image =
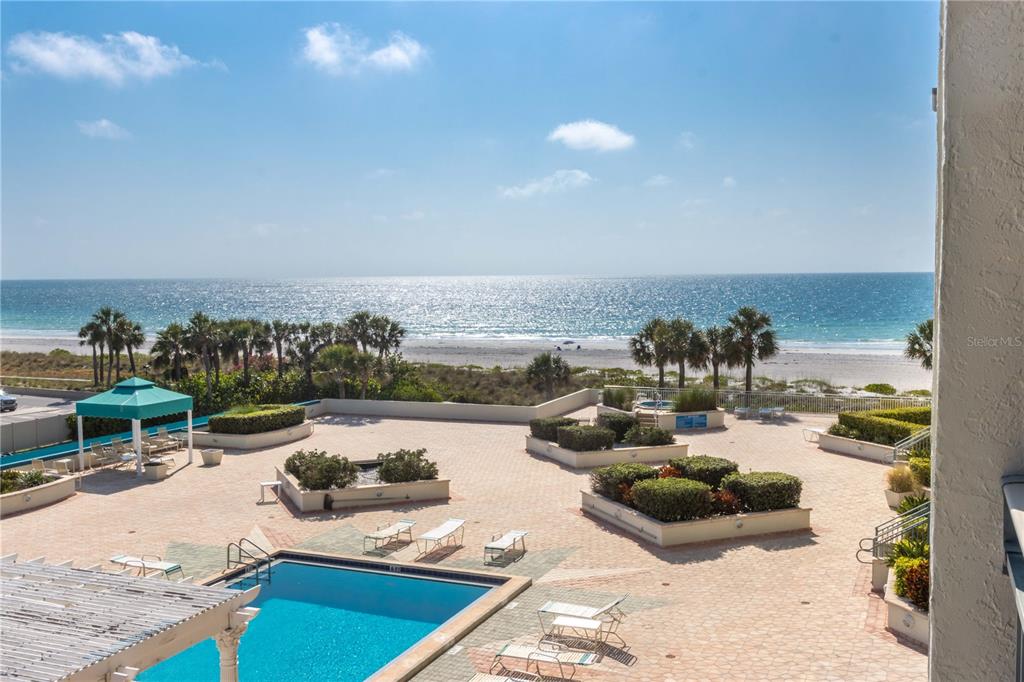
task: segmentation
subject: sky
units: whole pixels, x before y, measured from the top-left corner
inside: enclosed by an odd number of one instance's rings
[[[0,275],[5,278],[216,277],[308,277],[377,275],[652,274],[931,271],[934,257],[935,121],[929,94],[937,79],[938,2],[858,3],[343,4],[327,3],[2,3]]]

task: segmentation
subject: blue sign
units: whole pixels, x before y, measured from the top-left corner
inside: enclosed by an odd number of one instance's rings
[[[677,415],[675,426],[676,430],[699,429],[706,429],[708,426],[708,417],[706,413],[705,414],[687,415]]]

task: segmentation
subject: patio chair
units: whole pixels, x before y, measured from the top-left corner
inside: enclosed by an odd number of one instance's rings
[[[821,434],[827,433],[827,429],[818,427],[812,428],[804,428],[802,431],[804,440],[808,442],[819,442]]]
[[[169,449],[177,449],[176,444],[169,440],[164,440],[144,434],[141,439],[143,454],[150,454]]]
[[[777,407],[772,408],[773,418],[782,420],[786,414],[786,408],[783,406]]]
[[[62,472],[55,468],[49,466],[41,459],[33,459],[30,463],[30,467],[32,471],[37,471],[50,476],[60,476],[67,472]]]
[[[407,545],[413,542],[411,531],[416,522],[412,520],[402,520],[387,526],[378,526],[377,530],[364,534],[363,545],[363,553],[369,553],[367,542],[373,540],[373,551],[378,551],[381,546],[385,546],[391,542],[399,542],[403,533],[408,537]]]
[[[146,577],[149,572],[154,572],[162,574],[166,578],[170,579],[170,574],[176,572],[181,574],[181,577],[185,577],[181,564],[164,561],[158,555],[143,555],[139,557],[125,554],[115,555],[110,560],[111,562],[127,569],[133,568],[138,570],[138,575]]]
[[[751,414],[752,408],[746,407],[737,407],[734,409],[734,413],[737,419],[747,419]]]
[[[489,673],[476,673],[468,682],[512,682],[535,681],[539,682],[543,679],[535,674],[522,671],[506,671],[506,674],[497,675]]]
[[[461,547],[464,534],[465,519],[450,518],[446,522],[415,539],[419,556],[423,556],[443,545],[453,544]]]
[[[153,455],[147,454],[144,449],[142,458],[143,464],[152,463],[160,463],[168,465],[170,467],[174,467],[177,463],[172,455]]]
[[[491,541],[484,546],[484,564],[502,562],[507,563],[509,558],[516,562],[526,554],[525,539],[528,531],[512,530],[503,534],[499,533],[492,536]],[[516,550],[516,544],[520,546],[517,554]]]
[[[758,414],[759,418],[763,421],[771,420],[773,418],[774,414],[773,408],[762,407],[758,410]]]
[[[596,664],[601,659],[598,654],[590,652],[560,651],[548,651],[535,646],[509,643],[496,653],[489,673],[494,674],[515,674],[503,664],[506,659],[525,662],[526,671],[528,672],[532,664],[540,677],[540,664],[544,663],[558,666],[559,678],[570,681],[576,673],[576,666],[586,666]]]
[[[566,616],[590,619],[599,619],[603,616],[607,616],[614,620],[620,621],[626,616],[619,607],[628,598],[629,594],[624,594],[600,607],[593,607],[565,602],[549,601],[542,605],[538,610],[538,617],[545,615]],[[544,629],[543,622],[541,618],[542,630]]]
[[[170,434],[166,426],[159,426],[157,432],[157,438],[163,440],[173,442],[175,445],[175,449],[179,449],[182,447],[184,440],[181,436],[174,434]]]
[[[113,437],[111,440],[111,446],[116,454],[134,453],[134,446],[130,443],[125,443],[121,437]]]
[[[90,452],[94,455],[96,465],[103,466],[114,464],[121,464],[121,459],[113,448],[96,443],[90,444]]]

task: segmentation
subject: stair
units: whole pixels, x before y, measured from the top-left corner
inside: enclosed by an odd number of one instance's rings
[[[636,412],[638,424],[643,427],[653,427],[657,426],[657,418],[654,412],[644,410]]]

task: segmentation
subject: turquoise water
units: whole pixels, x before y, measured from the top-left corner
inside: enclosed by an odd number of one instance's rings
[[[196,309],[216,317],[253,316],[269,319],[340,321],[356,310],[366,309],[399,319],[413,337],[473,337],[487,339],[615,339],[627,337],[653,316],[687,316],[702,326],[721,322],[740,305],[754,305],[772,314],[780,338],[789,342],[790,347],[888,343],[901,339],[918,322],[933,316],[933,275],[929,273],[869,273],[865,274],[793,274],[638,277],[542,276],[531,277],[402,277],[277,280],[4,280],[0,285],[0,335],[10,337],[72,338],[94,310],[106,304],[120,308],[151,333],[172,321],[183,321]]]
[[[486,587],[288,562],[274,565],[273,581],[262,584],[260,596],[251,604],[261,609],[244,634],[239,649],[239,672],[241,680],[271,680],[343,682],[364,680],[490,589]],[[147,682],[217,682],[219,678],[219,658],[214,640],[206,640],[139,674],[138,679]]]

